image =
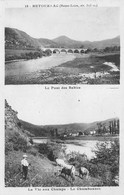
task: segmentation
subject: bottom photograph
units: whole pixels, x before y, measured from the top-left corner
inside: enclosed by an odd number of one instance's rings
[[[51,96],[31,92],[29,93],[25,91],[25,93],[17,95],[18,91],[14,93],[12,91],[6,96],[5,103],[5,187],[60,187],[79,186],[83,187],[98,186],[104,187],[105,186],[119,186],[119,115],[118,100],[115,94],[116,101],[114,101],[114,97],[112,93],[112,98],[108,98],[110,95],[107,95],[100,93],[101,98],[97,95],[90,96],[85,94],[79,98],[73,96],[67,98],[66,94],[58,96],[50,95]]]

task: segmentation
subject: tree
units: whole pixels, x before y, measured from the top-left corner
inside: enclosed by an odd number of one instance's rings
[[[110,121],[109,124],[109,131],[111,135],[112,133],[112,121]]]
[[[103,126],[103,133],[104,135],[107,131],[107,130],[105,126]]]
[[[82,135],[84,134],[80,131],[79,132],[79,136]]]
[[[30,138],[29,142],[33,145],[33,140],[34,139]]]
[[[49,159],[53,161],[54,160],[57,158],[62,158],[60,157],[65,155],[66,146],[63,146],[63,145],[59,143],[59,144],[57,143],[49,142],[47,143],[39,144],[39,153],[46,155]]]
[[[98,134],[102,134],[103,133],[102,129],[103,131],[103,127],[101,122],[99,122],[98,124],[97,122]]]
[[[114,178],[119,175],[119,141],[120,140],[116,139],[115,140],[109,143],[107,142],[105,142],[101,144],[97,144],[96,150],[93,152],[95,152],[95,156],[97,156],[91,161],[97,165],[101,164],[101,166],[104,165],[106,166],[106,170],[107,172],[107,168],[111,174],[112,178],[111,177],[111,181],[110,183],[112,184]],[[104,172],[103,173],[104,175]]]
[[[54,137],[54,130],[52,128],[50,131],[52,137]]]
[[[117,129],[116,133],[120,134],[119,133],[119,118],[117,121]]]
[[[82,45],[79,47],[83,49],[84,47],[84,45]]]

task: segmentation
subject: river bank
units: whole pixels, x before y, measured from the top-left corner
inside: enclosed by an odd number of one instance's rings
[[[34,59],[22,62],[13,62],[5,65],[5,77],[6,75],[5,82],[7,84],[119,84],[120,82],[119,58],[119,54],[115,54],[104,56],[97,56],[86,54],[80,55],[82,54],[66,54],[62,53],[64,54],[55,54],[51,56],[38,59]],[[108,62],[106,61],[108,58]],[[109,61],[112,60],[112,62]],[[116,72],[115,70],[116,67]]]
[[[108,143],[115,140],[115,139],[119,139],[119,137],[117,136],[109,137],[111,136],[105,137],[99,137],[88,136],[84,137],[83,139],[83,137],[80,139],[76,139],[76,138],[72,140],[71,139],[65,140],[61,140],[53,139],[53,140],[49,138],[37,138],[33,139],[33,143],[36,144],[40,144],[44,143],[45,144],[52,141],[52,142],[57,143],[64,144],[62,145],[66,146],[66,152],[67,154],[71,152],[80,152],[78,153],[87,155],[88,159],[91,159],[96,156],[95,155],[94,150],[96,149],[96,145],[99,143],[103,143],[106,142]]]

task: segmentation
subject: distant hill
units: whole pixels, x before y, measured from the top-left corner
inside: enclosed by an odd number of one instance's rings
[[[43,47],[57,47],[57,44],[52,41],[48,39],[42,39],[44,38],[37,39],[30,36],[26,33],[17,29],[11,28],[5,28],[5,48],[8,49],[36,49]]]
[[[25,130],[29,132],[34,136],[42,136],[40,137],[45,136],[49,136],[50,134],[49,130],[47,130],[43,127],[45,126],[40,126],[29,123],[24,121],[20,120],[21,125]]]
[[[120,36],[117,36],[117,37],[110,39],[99,41],[90,42],[86,41],[88,42],[83,42],[84,46],[87,47],[101,49],[103,49],[107,47],[120,46]]]
[[[41,48],[43,47],[50,48],[48,47],[55,48],[59,47],[59,45],[53,41],[48,39],[42,38],[36,40],[38,41]]]
[[[17,29],[13,28],[10,28],[6,27],[5,30],[5,48],[8,49],[36,49],[44,47],[48,48],[49,47],[56,48],[54,47],[67,48],[91,48],[91,49],[95,48],[99,49],[103,49],[106,47],[120,46],[120,36],[115,37],[115,38],[105,40],[90,42],[92,41],[78,41],[68,38],[70,37],[64,36],[60,36],[52,40],[44,38],[41,38],[37,39],[30,36],[26,33]]]
[[[96,130],[98,128],[97,125],[99,123],[103,124],[107,127],[109,126],[109,122],[115,120],[113,119],[117,119],[118,118],[114,118],[110,119],[102,121],[96,121],[92,123],[74,123],[70,124],[56,125],[50,125],[40,126],[31,124],[24,121],[20,120],[21,123],[23,128],[27,131],[28,131],[36,136],[40,137],[45,136],[49,136],[51,135],[50,132],[52,129],[57,129],[59,134],[68,133],[73,133],[82,132],[82,134],[85,130],[85,132],[89,132],[93,130]]]
[[[80,48],[82,46],[82,42],[80,41],[73,40],[69,38],[66,36],[61,36],[52,40],[62,47],[64,47],[67,48],[65,47],[70,48]]]
[[[55,39],[52,40],[63,47],[76,48],[84,47],[85,48],[91,48],[104,49],[106,47],[120,46],[120,37],[118,36],[114,38],[100,41],[93,41],[95,42],[87,41],[76,41],[69,38],[65,36],[61,36]]]

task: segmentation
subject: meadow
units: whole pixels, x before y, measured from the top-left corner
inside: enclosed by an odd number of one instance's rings
[[[114,178],[118,176],[119,172],[119,144],[118,140],[116,140],[111,143],[111,147],[109,149],[107,143],[98,144],[97,149],[95,153],[96,157],[90,160],[88,160],[86,155],[76,152],[72,152],[68,154],[64,153],[66,148],[61,144],[50,142],[27,147],[26,152],[28,156],[28,161],[31,165],[29,168],[28,177],[25,181],[22,176],[21,167],[20,162],[21,164],[22,157],[24,153],[23,149],[19,149],[16,143],[16,150],[10,150],[6,153],[5,158],[5,187],[31,187],[29,186],[37,187],[60,187],[79,186],[83,187],[88,186],[112,186],[119,185],[114,182]],[[55,159],[58,158],[62,159],[62,155],[65,159],[65,162],[69,164],[75,164],[76,171],[75,174],[75,179],[74,184],[73,182],[58,171],[62,169],[56,165]],[[86,167],[89,171],[90,174],[88,180],[85,176],[82,178],[80,177],[78,170],[80,166]]]

